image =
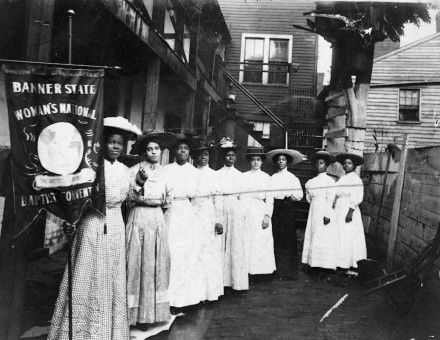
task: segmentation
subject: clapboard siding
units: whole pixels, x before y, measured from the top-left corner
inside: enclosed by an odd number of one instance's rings
[[[402,135],[407,132],[410,136],[410,147],[420,147],[434,145],[440,145],[440,127],[435,127],[435,120],[440,118],[440,85],[434,86],[419,86],[414,88],[420,88],[420,124],[403,124],[398,122],[398,104],[399,88],[372,88],[369,93],[367,113],[368,119],[368,125],[366,137],[366,145],[367,151],[375,151],[375,146],[373,135],[376,135],[379,147],[383,149],[388,143],[396,142],[398,144],[402,142]],[[400,82],[440,81],[440,33],[431,36],[397,50],[378,58],[374,62],[372,78],[372,84],[378,84]]]
[[[308,32],[293,29],[292,24],[298,24],[306,26],[306,20],[302,13],[315,9],[315,3],[309,1],[279,0],[275,1],[267,0],[254,1],[250,0],[218,0],[231,35],[231,42],[226,51],[226,62],[240,62],[242,33],[292,35],[292,63],[299,63],[298,72],[291,72],[288,86],[255,85],[245,84],[245,87],[266,105],[270,105],[289,96],[293,88],[311,88],[315,86],[316,79],[317,43],[317,36]],[[240,113],[248,114],[258,111],[257,107],[241,93],[237,92],[236,107]],[[227,64],[227,67],[235,78],[239,80],[239,66]]]

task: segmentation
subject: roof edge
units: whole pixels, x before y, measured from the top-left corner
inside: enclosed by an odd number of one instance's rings
[[[373,63],[383,60],[400,53],[425,42],[429,41],[438,37],[440,37],[440,32],[438,32],[423,38],[415,41],[398,49],[395,50],[381,56],[373,60]]]

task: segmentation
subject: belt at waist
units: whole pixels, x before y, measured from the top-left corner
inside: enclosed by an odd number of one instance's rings
[[[134,206],[137,207],[147,207],[156,208],[160,208],[160,205],[150,204],[137,202]]]

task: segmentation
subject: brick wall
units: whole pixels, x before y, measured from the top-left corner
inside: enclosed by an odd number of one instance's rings
[[[419,254],[429,241],[433,239],[440,222],[440,147],[429,147],[409,150],[405,171],[396,245],[395,252],[395,267],[399,268],[406,265]],[[363,215],[370,217],[371,221],[367,234],[370,241],[369,249],[375,248],[381,252],[386,254],[395,189],[399,166],[399,161],[392,161],[385,187],[384,203],[378,223],[377,218],[387,155],[387,153],[365,154],[366,161],[362,174],[365,187],[365,196],[361,208]],[[437,267],[434,274],[436,279],[432,281],[436,295],[440,298],[440,282],[438,274],[440,267],[440,261],[437,261]]]

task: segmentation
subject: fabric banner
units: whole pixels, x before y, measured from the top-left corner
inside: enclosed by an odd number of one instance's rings
[[[26,228],[42,211],[47,211],[56,216],[71,223],[77,222],[86,209],[93,208],[105,214],[105,200],[103,172],[103,160],[100,148],[102,144],[103,114],[102,110],[103,94],[104,70],[87,70],[42,66],[21,66],[3,65],[8,109],[12,156],[12,171],[15,217],[21,228]]]

